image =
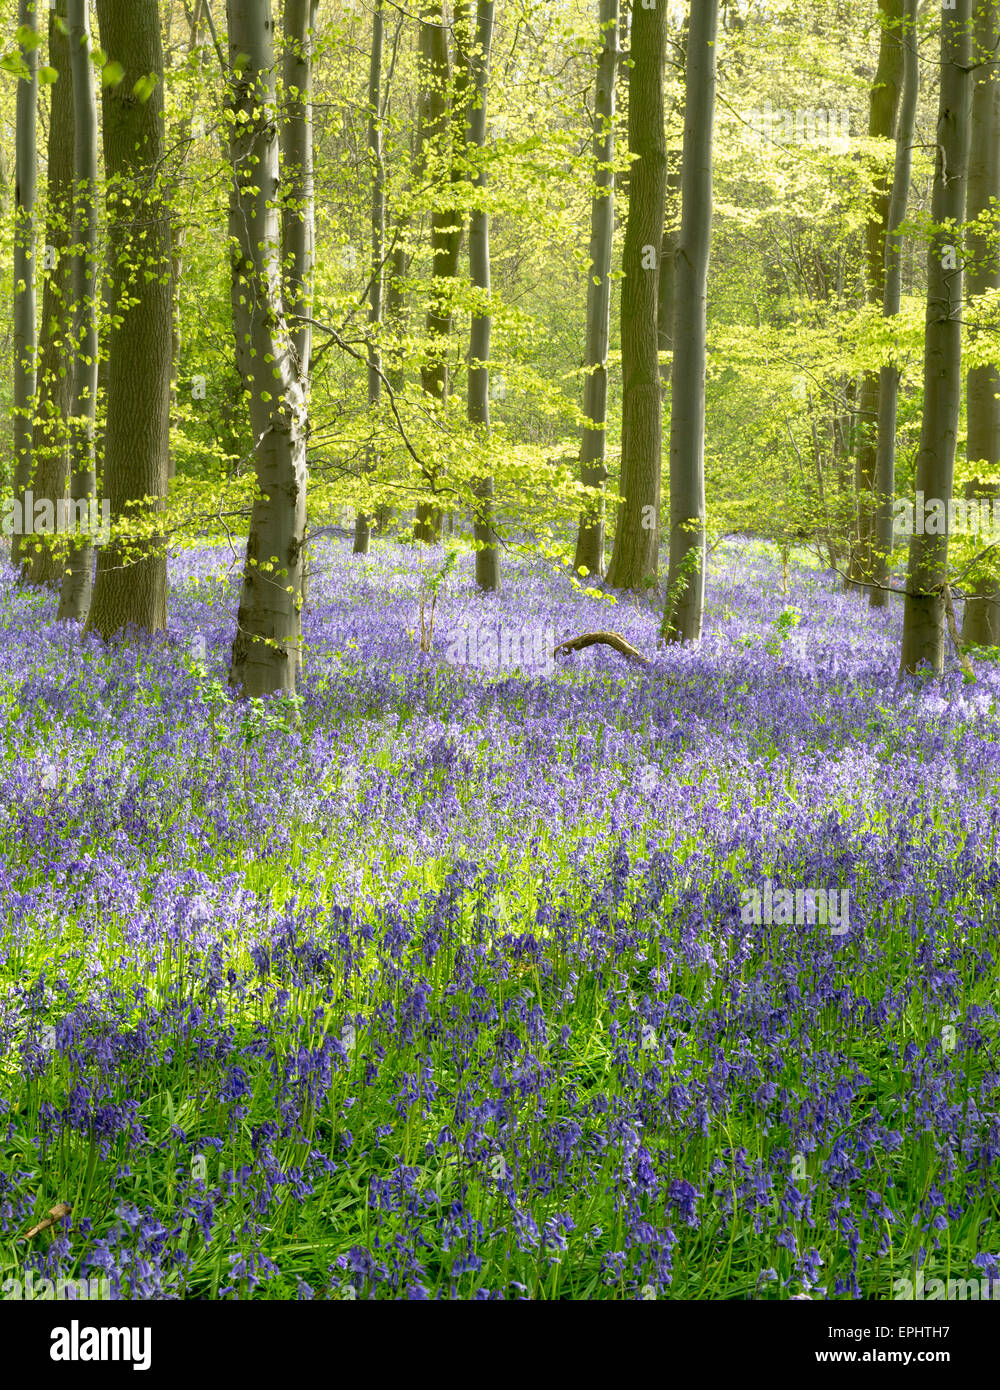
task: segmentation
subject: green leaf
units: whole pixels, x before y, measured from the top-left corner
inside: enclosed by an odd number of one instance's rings
[[[123,65],[116,61],[107,61],[103,67],[102,76],[102,84],[107,87],[117,87],[124,78],[125,72]]]
[[[26,25],[20,25],[16,32],[16,36],[19,47],[23,50],[29,52],[33,51],[40,45],[40,36],[36,28]]]
[[[108,57],[100,47],[95,46],[91,51],[90,58],[97,68],[102,68],[108,63]]]
[[[19,54],[15,52],[9,52],[0,57],[0,69],[7,72],[16,77],[26,79],[30,77],[30,72],[27,66]]]
[[[41,85],[51,85],[58,81],[59,77],[58,70],[50,66],[43,66],[39,69],[38,76],[38,80]]]
[[[143,105],[149,99],[156,87],[158,79],[155,73],[138,78],[133,88],[133,93]]]

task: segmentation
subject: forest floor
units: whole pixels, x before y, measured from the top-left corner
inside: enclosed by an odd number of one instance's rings
[[[899,612],[874,613],[815,569],[793,565],[788,595],[764,549],[741,541],[712,556],[705,640],[696,648],[657,649],[655,613],[578,592],[567,571],[511,562],[502,598],[479,598],[467,555],[439,599],[432,653],[419,651],[419,554],[387,543],[359,562],[340,544],[321,549],[311,586],[301,704],[232,705],[225,682],[237,595],[226,549],[205,548],[172,562],[170,632],[150,644],[106,648],[55,622],[56,601],[17,589],[8,565],[0,569],[0,757],[0,1277],[99,1278],[110,1297],[895,1298],[915,1279],[1000,1279],[1000,1068],[998,1054],[1000,667],[977,662],[977,681],[898,682]],[[646,669],[600,647],[544,664],[538,637],[611,628],[653,659]],[[527,669],[483,669],[484,652],[525,641]]]

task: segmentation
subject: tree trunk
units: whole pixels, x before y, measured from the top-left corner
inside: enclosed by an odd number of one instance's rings
[[[38,400],[33,433],[34,477],[33,496],[50,501],[54,509],[65,496],[68,470],[68,424],[72,387],[71,373],[65,369],[70,349],[68,334],[72,318],[69,255],[73,173],[73,93],[68,39],[56,20],[66,21],[67,0],[57,0],[57,7],[49,12],[48,63],[60,74],[51,91],[48,156],[45,277],[39,340],[38,375]],[[34,543],[25,564],[28,583],[59,590],[63,565],[59,551],[51,545]]]
[[[176,186],[171,191],[171,201],[174,205],[171,229],[172,275],[172,335],[170,405],[171,428],[176,424],[179,398],[179,375],[182,346],[182,320],[181,287],[184,271],[184,258],[187,241],[187,228],[178,206],[178,190]],[[199,42],[202,26],[206,19],[203,0],[194,0],[190,15],[187,61],[189,66],[200,63],[202,48]],[[186,143],[191,139],[192,111],[186,111],[179,122],[174,138],[177,144]],[[168,478],[175,477],[175,458],[171,448],[168,460]],[[173,8],[168,4],[168,17]]]
[[[689,32],[685,85],[685,123],[682,165],[682,221],[675,263],[675,305],[670,444],[670,561],[662,637],[679,642],[700,640],[703,616],[706,553],[704,456],[707,288],[711,241],[713,198],[713,158],[718,0],[702,0],[693,10]]]
[[[997,244],[997,209],[1000,204],[1000,73],[995,65],[1000,46],[1000,5],[997,0],[979,0],[976,10],[974,62],[982,63],[992,57],[992,66],[979,67],[975,73],[966,221],[972,223],[992,209],[990,230],[984,235],[983,230],[969,233],[969,263],[967,271],[967,291],[969,299],[1000,288],[1000,251]],[[970,462],[985,464],[984,473],[995,475],[1000,467],[1000,371],[994,363],[970,368],[967,378],[967,456]],[[980,646],[1000,646],[1000,589],[995,578],[985,577],[977,581],[964,609],[962,640]],[[997,485],[974,477],[966,487],[966,497],[993,501],[1000,493]]]
[[[383,148],[381,109],[382,70],[384,45],[384,23],[383,0],[376,0],[373,25],[368,98],[369,103],[368,148],[373,180],[371,206],[371,245],[372,257],[369,296],[369,333],[367,383],[371,428],[375,430],[381,397],[381,360],[380,337],[383,306],[385,239],[385,168]],[[356,515],[353,554],[367,554],[370,548],[371,520],[363,510]],[[365,470],[372,471],[377,465],[377,456],[373,447],[369,446]]]
[[[294,693],[300,663],[302,562],[306,515],[307,441],[307,400],[299,374],[300,352],[294,345],[283,312],[280,230],[278,137],[275,118],[274,29],[270,0],[227,0],[231,80],[228,102],[232,118],[230,144],[234,181],[230,199],[229,229],[233,253],[232,299],[237,360],[242,377],[250,386],[250,413],[258,491],[252,512],[229,682],[249,698],[281,691]]]
[[[298,374],[303,390],[308,390],[312,344],[312,325],[306,321],[312,314],[315,243],[315,206],[312,99],[314,37],[319,0],[284,0],[284,104],[281,137],[281,183],[284,193],[282,217],[282,257],[284,269],[283,302],[298,363]]]
[[[671,361],[660,360],[661,401],[666,408],[671,377],[675,307],[675,279],[676,259],[680,236],[679,218],[681,198],[681,176],[679,156],[671,151],[668,155],[668,166],[666,192],[666,216],[662,242],[658,297],[658,348],[661,359],[671,356]]]
[[[37,340],[35,270],[37,172],[36,119],[38,84],[38,44],[30,42],[19,50],[29,75],[18,79],[16,101],[15,166],[15,211],[13,261],[13,401],[14,497],[20,508],[21,525],[12,538],[12,558],[17,566],[23,565],[26,537],[33,519],[24,516],[25,498],[32,476],[33,417],[35,408]],[[38,40],[37,0],[19,0],[18,24]]]
[[[424,179],[438,186],[439,202],[431,216],[432,273],[426,324],[428,351],[420,372],[423,390],[435,401],[443,404],[449,393],[447,353],[452,321],[452,287],[457,274],[463,224],[458,209],[440,197],[445,181],[455,183],[454,136],[451,119],[451,63],[442,0],[425,0],[420,23],[421,84],[419,165]],[[414,538],[429,543],[440,537],[441,509],[432,503],[421,502],[417,504]],[[460,0],[456,8],[456,27],[461,13],[467,13],[466,0]],[[427,480],[433,485],[435,476]]]
[[[98,126],[94,68],[92,64],[88,0],[68,0],[69,48],[73,82],[74,126],[73,161],[73,252],[71,270],[74,346],[72,370],[72,412],[70,487],[74,518],[80,515],[80,507],[96,501],[95,425],[99,353],[97,291],[98,261]],[[87,533],[71,542],[61,585],[58,618],[85,622],[90,608],[94,555],[93,539]]]
[[[469,236],[470,279],[478,298],[471,322],[467,409],[469,422],[486,438],[490,428],[489,391],[489,368],[492,327],[489,213],[483,205],[475,205],[471,214]],[[467,133],[467,146],[483,152],[486,142],[487,108],[494,16],[494,0],[478,0],[475,52],[468,56],[471,78]],[[493,475],[487,475],[474,480],[474,491],[479,505],[474,518],[476,583],[481,590],[489,592],[499,591],[501,583],[500,554],[495,527],[494,503],[495,489]],[[475,181],[475,188],[485,191],[488,177],[485,162],[480,165]]]
[[[114,523],[135,523],[135,535],[117,537],[98,551],[97,572],[87,629],[107,639],[129,625],[154,633],[166,625],[166,552],[158,521],[167,484],[172,334],[172,275],[169,214],[161,166],[164,156],[163,60],[157,0],[98,0],[101,47],[126,69],[121,83],[103,89],[103,140],[108,213],[108,250],[116,321],[110,332],[103,488]],[[133,94],[136,82],[153,77],[152,91],[143,99]]]
[[[600,0],[599,17],[602,44],[597,67],[592,146],[595,184],[591,212],[583,415],[586,420],[581,440],[580,484],[596,491],[592,501],[584,507],[579,524],[574,566],[598,577],[603,573],[606,529],[604,491],[607,479],[607,411],[612,259],[614,224],[615,176],[614,171],[616,88],[618,64],[619,0]]]
[[[855,587],[871,579],[873,543],[873,496],[875,489],[877,461],[877,433],[881,380],[879,372],[865,372],[860,391],[855,479],[857,532],[852,543],[846,585]],[[904,0],[878,0],[881,28],[878,65],[869,97],[869,138],[888,140],[894,137],[903,71],[903,49],[899,38]],[[885,249],[891,186],[886,175],[876,181],[866,226],[866,289],[869,303],[883,303],[885,275]]]
[[[0,142],[0,217],[5,218],[9,210],[10,202],[9,186],[10,180],[10,169],[7,153],[2,142]]]
[[[903,57],[903,73],[891,198],[887,218],[883,307],[884,318],[891,319],[899,314],[902,282],[902,243],[897,231],[906,215],[911,176],[913,139],[919,91],[919,62],[916,27],[918,0],[905,0],[901,38]],[[895,443],[900,372],[894,362],[880,369],[876,470],[874,533],[872,564],[873,585],[870,590],[870,604],[874,609],[886,606],[888,599],[889,559],[893,546],[892,514],[895,491]]]
[[[667,409],[672,360],[673,344],[675,306],[675,264],[680,235],[682,150],[671,146],[667,152],[667,174],[665,204],[665,220],[661,253],[657,308],[662,410]],[[689,15],[685,14],[683,21],[673,38],[669,38],[670,44],[684,55],[683,61],[686,65]],[[668,112],[667,127],[671,127],[678,116],[683,127],[683,99]]]
[[[283,104],[281,134],[280,179],[283,190],[282,231],[283,308],[296,361],[296,373],[305,403],[304,427],[308,449],[310,377],[313,332],[312,323],[315,251],[314,131],[312,110],[313,66],[318,0],[284,0],[282,15],[284,51],[283,62]],[[300,556],[301,579],[299,623],[307,600],[308,552],[306,544]],[[297,657],[301,671],[302,651],[300,643]]]
[[[629,207],[622,262],[621,344],[622,360],[621,494],[613,553],[606,578],[609,586],[640,591],[657,581],[662,450],[662,407],[659,382],[657,319],[659,267],[664,221],[666,169],[663,87],[668,8],[663,2],[652,9],[638,8],[632,14],[628,130],[629,151],[635,156],[629,172]]]
[[[957,244],[964,215],[968,166],[972,75],[969,67],[971,0],[956,0],[955,9],[942,12],[940,92],[932,212],[933,230],[928,252],[928,276],[924,368],[924,406],[915,489],[929,499],[939,499],[947,510],[952,493],[961,393],[961,316],[964,296],[961,249]],[[943,670],[945,613],[944,588],[947,582],[948,535],[915,535],[911,538],[901,654],[901,668],[911,672],[926,661],[937,674]]]
[[[390,349],[386,356],[385,375],[388,385],[397,396],[405,391],[405,341],[408,325],[405,286],[405,278],[408,272],[410,259],[407,243],[411,219],[405,208],[396,213],[393,222],[390,254],[388,258],[385,311],[385,321],[389,339]],[[411,164],[415,169],[417,160],[417,137],[411,133]]]

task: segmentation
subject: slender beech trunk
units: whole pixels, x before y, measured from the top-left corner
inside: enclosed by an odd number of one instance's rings
[[[668,162],[665,223],[663,235],[658,292],[658,348],[661,359],[660,368],[661,397],[665,409],[671,377],[675,307],[675,266],[680,237],[681,172],[679,152],[668,151]],[[663,360],[665,354],[671,361]]]
[[[25,535],[33,521],[24,515],[25,494],[29,487],[32,473],[33,418],[35,405],[37,344],[35,269],[37,172],[36,136],[38,80],[38,0],[19,0],[18,25],[35,38],[20,49],[20,55],[29,73],[17,82],[15,152],[15,212],[13,262],[13,407],[14,497],[20,510],[22,525],[12,538],[12,559],[20,567],[25,553]]]
[[[380,347],[384,380],[394,395],[401,395],[405,389],[404,346],[406,327],[405,279],[409,265],[407,242],[409,215],[402,207],[394,215],[383,279],[383,299],[382,322],[384,327]],[[397,19],[382,108],[383,123],[388,112],[395,66],[406,16],[402,11]],[[375,525],[380,534],[387,531],[392,517],[392,508],[388,502],[380,502],[376,508]],[[414,137],[411,130],[410,165],[413,161]],[[397,201],[405,200],[405,193],[397,193]],[[383,161],[385,155],[383,130]]]
[[[668,4],[660,3],[653,9],[637,8],[632,13],[628,129],[629,151],[635,156],[629,174],[629,207],[622,261],[621,343],[622,359],[621,495],[613,550],[606,581],[613,587],[640,590],[657,581],[662,453],[662,409],[658,363],[657,315],[659,267],[664,221],[666,174],[666,148],[663,87]]]
[[[96,498],[95,423],[99,357],[97,287],[98,265],[98,126],[94,68],[92,63],[88,0],[68,0],[69,51],[72,68],[74,118],[73,163],[73,251],[71,269],[71,300],[73,312],[74,346],[72,370],[70,495],[74,519]],[[85,622],[90,608],[94,555],[93,541],[86,533],[71,542],[60,590],[59,618]]]
[[[312,312],[315,247],[315,211],[312,88],[314,38],[319,0],[284,0],[283,117],[281,131],[281,184],[284,191],[282,218],[283,299],[291,340],[297,358],[300,384],[308,392],[312,345]]]
[[[955,9],[942,11],[940,92],[932,212],[933,229],[928,252],[928,276],[924,368],[924,407],[915,485],[927,498],[940,499],[947,510],[952,493],[961,393],[961,318],[963,303],[962,250],[958,243],[964,214],[968,164],[972,75],[969,62],[972,0],[956,0]],[[944,587],[947,583],[948,535],[915,535],[911,538],[901,653],[901,668],[911,672],[926,661],[936,673],[943,669],[945,618]]]
[[[685,120],[682,165],[682,216],[679,242],[675,259],[675,304],[670,443],[670,561],[662,636],[671,641],[699,641],[702,627],[706,554],[704,461],[707,288],[711,244],[713,197],[713,144],[715,101],[718,0],[700,0],[691,13],[685,80]]]
[[[283,0],[283,100],[280,159],[280,180],[283,191],[282,230],[283,309],[297,362],[296,371],[305,402],[304,426],[308,450],[310,377],[313,333],[312,323],[315,251],[314,133],[312,107],[314,44],[319,0]],[[300,616],[306,605],[309,567],[307,540],[301,556]],[[301,643],[298,649],[299,670],[303,664]]]
[[[438,185],[439,204],[431,215],[432,272],[426,323],[428,350],[420,372],[423,390],[436,402],[443,403],[449,394],[448,343],[452,325],[452,288],[457,274],[462,232],[461,216],[448,198],[441,198],[446,184],[455,183],[454,136],[452,125],[452,76],[447,27],[444,21],[442,0],[426,0],[421,13],[420,33],[421,79],[419,164],[424,177]],[[434,503],[422,502],[417,505],[414,538],[426,542],[435,541],[441,532],[441,511]],[[464,0],[459,0],[456,17],[468,11]]]
[[[229,682],[249,698],[280,691],[294,693],[300,663],[302,560],[306,518],[307,442],[307,398],[300,376],[301,346],[294,343],[283,312],[279,205],[279,160],[274,70],[274,24],[270,0],[227,0],[231,84],[227,99],[232,118],[230,144],[234,181],[230,201],[229,232],[233,248],[232,301],[237,360],[242,377],[250,386],[250,414],[258,492],[252,512]]]
[[[406,382],[404,359],[408,321],[405,283],[410,263],[408,241],[411,219],[405,204],[407,192],[397,194],[397,201],[404,204],[395,214],[392,222],[391,250],[388,258],[385,309],[385,321],[390,348],[386,354],[385,371],[386,381],[396,395],[404,393]],[[416,170],[418,141],[415,124],[411,134],[410,167]]]
[[[914,131],[919,91],[919,62],[916,27],[918,0],[904,0],[904,12],[900,35],[903,53],[902,91],[896,137],[896,152],[885,242],[885,263],[883,316],[891,321],[900,311],[902,277],[902,240],[897,230],[906,216],[911,176]],[[895,452],[900,371],[896,364],[891,362],[880,369],[872,572],[874,582],[870,590],[870,604],[874,609],[886,606],[888,598],[889,560],[893,545],[892,515],[895,492]]]
[[[72,380],[65,363],[70,350],[67,338],[72,318],[69,256],[73,171],[73,93],[68,39],[59,21],[65,25],[68,0],[57,0],[56,8],[49,12],[48,41],[48,63],[60,76],[51,88],[45,235],[46,255],[38,356],[38,401],[34,423],[33,446],[34,467],[32,485],[34,497],[49,500],[54,508],[65,495],[69,462],[68,418],[70,413]],[[29,583],[59,590],[63,566],[59,551],[52,544],[28,545],[26,576]]]
[[[487,209],[479,202],[471,213],[469,235],[470,279],[478,298],[471,322],[467,409],[469,422],[487,437],[490,429],[489,391],[489,369],[492,327],[489,216]],[[467,146],[482,152],[486,145],[487,108],[494,16],[494,0],[478,0],[474,52],[470,55],[471,87],[467,131]],[[498,591],[501,584],[500,552],[495,527],[495,480],[491,474],[474,479],[473,489],[479,505],[474,518],[476,583],[482,591]],[[486,190],[488,178],[486,164],[482,162],[473,183],[477,190]]]
[[[872,578],[874,503],[877,462],[877,433],[881,380],[880,372],[864,372],[860,387],[855,476],[856,512],[856,530],[851,547],[846,586],[855,587]],[[903,72],[903,52],[900,33],[904,0],[878,0],[881,28],[878,63],[869,97],[868,138],[886,140],[894,138]],[[884,300],[885,270],[885,247],[889,215],[891,184],[887,174],[876,178],[866,226],[866,294],[870,303],[882,304]]]
[[[601,48],[597,66],[592,145],[594,168],[594,193],[591,209],[584,393],[583,412],[587,422],[581,435],[580,480],[583,486],[594,490],[593,500],[584,507],[579,524],[574,567],[598,576],[603,574],[606,524],[607,438],[608,356],[610,332],[611,282],[615,202],[615,175],[614,171],[616,88],[619,59],[619,0],[600,0],[599,17]]]
[[[184,272],[187,237],[187,226],[178,203],[179,182],[171,190],[173,213],[171,229],[172,275],[172,331],[170,413],[172,426],[176,420],[179,400],[179,376],[182,345],[182,317],[181,288]],[[203,50],[200,41],[202,27],[206,22],[204,0],[194,0],[190,13],[187,59],[188,69],[200,64]],[[188,109],[180,119],[174,137],[176,144],[186,143],[191,139],[193,110]],[[175,476],[175,460],[172,448],[168,460],[168,478]],[[168,16],[172,10],[168,4]]]
[[[368,94],[369,109],[368,150],[372,174],[371,218],[371,267],[368,316],[369,332],[367,383],[371,429],[376,429],[381,395],[381,359],[380,336],[383,312],[385,237],[385,171],[381,111],[382,70],[384,47],[384,0],[375,0]],[[363,510],[356,515],[353,554],[367,554],[370,548],[371,520]],[[377,455],[373,446],[368,446],[365,469],[370,472],[377,466]]]
[[[972,125],[966,219],[970,224],[991,211],[989,229],[970,232],[967,289],[969,299],[1000,288],[1000,74],[997,63],[1000,52],[1000,5],[997,0],[980,0],[976,8],[974,62],[989,64],[976,69],[972,111]],[[1000,468],[1000,371],[994,363],[970,368],[967,377],[967,457],[971,462],[985,464],[984,472],[994,476]],[[964,610],[962,640],[981,646],[1000,646],[1000,589],[995,578],[985,577],[977,582]],[[974,477],[966,487],[966,497],[994,505],[1000,491],[997,485]]]
[[[672,361],[673,343],[675,304],[674,288],[675,280],[675,263],[680,235],[682,149],[669,147],[667,151],[667,175],[665,205],[665,219],[661,253],[657,311],[662,409],[667,409]],[[688,45],[688,15],[683,20],[671,45],[682,54],[682,74]],[[683,97],[667,115],[667,128],[671,128],[678,119],[683,128]]]
[[[98,551],[97,571],[87,628],[107,639],[129,625],[154,633],[166,625],[166,548],[158,523],[167,484],[172,331],[172,285],[169,211],[161,167],[164,156],[163,60],[158,0],[97,0],[101,47],[123,65],[126,74],[119,85],[103,89],[103,139],[108,215],[108,255],[116,320],[110,332],[103,486],[114,523],[135,523],[136,535],[115,537]],[[144,100],[133,94],[136,82],[153,76],[153,89]]]

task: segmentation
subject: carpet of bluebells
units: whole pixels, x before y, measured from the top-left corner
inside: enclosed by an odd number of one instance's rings
[[[302,698],[233,705],[225,684],[237,593],[229,551],[205,547],[171,561],[170,630],[151,643],[105,646],[56,621],[55,601],[17,588],[8,565],[0,567],[0,1277],[102,1278],[112,1298],[893,1298],[898,1279],[1000,1276],[1000,1058],[998,1054],[1000,667],[978,660],[977,679],[898,680],[899,612],[874,613],[806,562],[792,567],[788,593],[764,548],[733,541],[712,555],[705,640],[698,647],[656,648],[657,613],[580,589],[560,566],[512,561],[502,597],[478,597],[466,555],[440,592],[432,651],[420,651],[417,600],[426,553],[384,542],[364,561],[330,541],[310,586]],[[465,622],[616,630],[653,659],[646,669],[601,646],[557,659],[555,673],[461,668],[443,659],[449,632]],[[744,922],[742,892],[770,881],[777,887],[849,891],[849,928]],[[71,1212],[24,1239],[60,1203]]]

